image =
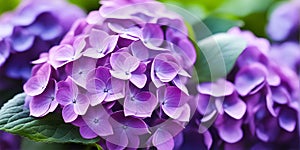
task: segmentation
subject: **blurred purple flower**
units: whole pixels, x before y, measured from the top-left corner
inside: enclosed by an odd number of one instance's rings
[[[68,3],[63,0],[48,1],[44,0],[27,0],[22,2],[16,10],[3,14],[0,18],[0,45],[1,49],[0,58],[0,77],[2,82],[8,84],[1,84],[0,90],[4,90],[10,88],[15,83],[20,82],[17,80],[27,80],[30,76],[30,71],[32,66],[31,61],[37,59],[40,53],[47,51],[52,46],[59,43],[58,42],[70,28],[73,22],[77,19],[85,16],[83,11],[77,7]],[[11,79],[13,82],[8,83],[4,80]],[[63,14],[60,12],[64,10]]]
[[[3,131],[0,131],[0,149],[3,150],[19,150],[20,148],[21,138],[18,136],[12,135],[14,134],[7,133]]]
[[[201,120],[202,124],[215,119],[211,130],[216,130],[218,134],[218,138],[225,143],[224,149],[235,147],[244,148],[255,146],[259,147],[263,145],[248,144],[242,140],[250,137],[258,143],[266,143],[263,147],[270,147],[271,143],[282,144],[286,144],[286,141],[292,137],[296,138],[299,137],[298,132],[296,128],[298,120],[297,116],[298,112],[298,106],[299,92],[300,88],[297,75],[291,68],[297,64],[294,59],[289,62],[280,63],[285,65],[279,65],[280,60],[279,52],[272,52],[270,45],[265,39],[257,38],[250,32],[246,31],[240,31],[237,27],[227,31],[231,34],[237,35],[248,41],[248,46],[239,57],[233,70],[228,75],[226,79],[220,79],[212,83],[201,83],[198,87],[198,112],[203,116]],[[287,47],[293,45],[286,44]]]
[[[267,32],[273,41],[299,41],[299,37],[300,27],[299,28],[300,22],[300,12],[299,14],[300,8],[300,2],[297,0],[289,0],[291,1],[284,2],[277,7],[272,13],[270,17],[269,22],[267,28]]]

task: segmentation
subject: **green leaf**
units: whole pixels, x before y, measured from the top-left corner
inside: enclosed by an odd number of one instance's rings
[[[80,7],[86,11],[87,12],[89,12],[93,10],[98,10],[100,6],[99,1],[100,0],[68,0],[69,2],[74,4]]]
[[[195,65],[197,72],[199,81],[201,82],[210,81],[214,81],[219,78],[224,77],[230,72],[234,65],[238,57],[243,51],[246,47],[246,42],[242,38],[232,35],[225,33],[219,33],[204,39],[198,42],[195,46],[197,50],[197,60]]]
[[[64,123],[63,118],[62,120],[61,114],[56,113],[52,113],[42,118],[36,118],[29,116],[29,110],[24,106],[24,102],[26,95],[24,94],[18,94],[14,98],[10,100],[1,108],[0,113],[0,130],[4,130],[4,131],[19,135],[24,136],[32,140],[40,142],[57,143],[75,143],[92,144],[100,140],[97,138],[89,140],[82,138],[79,132],[78,127],[68,124]]]
[[[226,32],[231,28],[235,26],[241,27],[244,24],[243,21],[240,20],[226,19],[220,17],[210,16],[203,19],[203,23],[208,27],[211,32],[211,33],[216,34],[214,33]]]

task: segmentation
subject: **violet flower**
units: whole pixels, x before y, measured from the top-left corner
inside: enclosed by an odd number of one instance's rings
[[[21,145],[21,138],[18,136],[12,135],[14,134],[7,133],[3,131],[1,131],[0,134],[0,149],[3,150],[19,150]]]
[[[71,78],[67,77],[66,81],[62,81],[57,84],[58,88],[57,92],[56,93],[56,99],[59,104],[63,106],[62,115],[65,122],[71,122],[75,120],[78,116],[79,115],[84,115],[86,112],[89,106],[90,102],[88,98],[85,94],[81,92],[78,86],[73,82]]]
[[[102,5],[99,11],[93,11],[84,19],[77,20],[66,35],[58,45],[51,48],[49,52],[41,54],[39,59],[33,62],[37,65],[32,69],[32,76],[25,85],[24,90],[30,97],[29,106],[35,117],[41,117],[53,111],[54,105],[46,98],[43,102],[51,106],[51,110],[41,111],[37,108],[32,106],[39,102],[32,99],[38,99],[46,93],[53,93],[54,97],[53,101],[61,107],[56,111],[61,111],[65,123],[70,123],[78,127],[83,138],[89,139],[100,137],[104,140],[102,144],[109,149],[117,149],[146,147],[171,148],[175,147],[174,139],[183,129],[183,125],[192,118],[191,113],[195,108],[193,96],[189,94],[192,87],[185,86],[191,79],[196,56],[195,49],[187,36],[187,30],[181,17],[174,13],[170,12],[159,2],[131,1],[113,0],[115,1],[101,1]],[[52,83],[58,88],[53,92],[44,87],[53,87]],[[120,4],[127,4],[122,8]]]
[[[271,14],[267,28],[267,32],[272,40],[277,41],[299,41],[299,35],[300,27],[299,29],[300,21],[300,13],[299,15],[300,8],[300,4],[298,0],[291,0],[285,2],[281,4],[276,8],[274,10]]]
[[[270,44],[265,40],[260,38],[256,38],[252,33],[241,31],[236,27],[228,31],[231,34],[235,34],[248,41],[248,45],[244,52],[240,55],[232,72],[230,72],[226,79],[221,79],[213,83],[203,83],[198,86],[199,95],[198,108],[198,112],[203,116],[200,120],[202,125],[214,120],[212,128],[207,129],[211,131],[217,131],[219,142],[225,143],[225,149],[236,146],[240,148],[248,148],[247,142],[241,142],[250,137],[257,143],[265,143],[264,147],[272,144],[283,145],[287,143],[286,140],[299,137],[298,132],[296,128],[298,120],[297,116],[298,110],[298,93],[300,89],[299,82],[294,82],[299,80],[296,73],[288,67],[290,64],[295,65],[295,61],[291,63],[287,62],[288,65],[280,65],[276,63],[280,61],[270,57]]]
[[[0,18],[0,45],[1,49],[0,58],[0,73],[1,83],[0,90],[4,90],[9,88],[15,84],[20,84],[20,80],[27,80],[30,76],[30,71],[32,66],[31,61],[37,59],[40,53],[47,51],[52,46],[58,43],[69,29],[74,21],[79,18],[84,17],[84,13],[81,9],[62,0],[49,1],[41,0],[28,0],[22,2],[16,10],[3,14]],[[4,81],[6,80],[11,80],[11,82]],[[63,16],[61,13],[63,10]]]

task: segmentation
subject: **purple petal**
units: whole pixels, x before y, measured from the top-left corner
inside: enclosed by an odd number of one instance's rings
[[[45,12],[37,16],[37,17],[34,23],[30,25],[27,29],[33,34],[37,36],[39,36],[44,40],[51,40],[55,38],[56,38],[62,34],[63,34],[63,29],[59,22],[55,16],[49,12]]]
[[[177,74],[178,74],[179,70],[179,66],[176,64],[172,62],[167,62],[159,59],[155,59],[157,60],[154,60],[154,67],[156,68],[154,68],[156,76],[163,82],[169,82],[174,79]]]
[[[160,46],[163,42],[164,38],[164,34],[160,26],[156,24],[145,24],[144,28],[142,30],[143,41],[147,47],[147,45],[149,45],[156,46],[156,47]]]
[[[176,107],[181,106],[187,102],[188,100],[188,96],[181,91],[181,90],[176,87],[172,86],[170,86],[166,88],[165,92],[164,97],[163,99],[159,99],[163,104],[164,106],[169,107]]]
[[[210,95],[216,97],[221,97],[231,95],[234,91],[234,85],[230,82],[223,79],[220,79],[213,83],[209,82],[210,83],[202,83],[197,87],[198,91],[202,94],[205,94]]]
[[[142,92],[140,93],[139,93],[133,97],[126,97],[124,103],[124,110],[125,116],[130,116],[132,115],[138,117],[151,117],[151,115],[155,108],[158,102],[156,98],[152,93],[148,92]]]
[[[226,142],[231,143],[235,143],[242,139],[243,135],[243,130],[242,132],[241,126],[240,128],[242,122],[241,121],[237,121],[230,119],[231,120],[226,120],[223,124],[219,125],[218,130],[220,137]]]
[[[84,88],[86,87],[87,76],[90,71],[96,68],[96,66],[97,60],[95,59],[90,58],[86,57],[81,57],[81,58],[77,60],[72,63],[68,64],[66,68],[66,72],[71,76],[75,83]]]
[[[98,135],[92,130],[87,126],[84,126],[80,127],[80,134],[83,138],[88,139],[92,139],[97,137]]]
[[[230,100],[226,99],[225,99],[223,104],[224,110],[227,114],[235,119],[241,119],[244,115],[246,111],[246,106],[245,102],[244,102],[240,99],[239,99],[237,95],[235,96],[230,96]]]
[[[24,85],[24,89],[25,93],[31,96],[35,96],[41,94],[45,89],[47,85],[50,78],[51,70],[51,68],[49,64],[45,64],[36,72],[35,76],[34,76],[27,81]]]
[[[176,86],[177,87],[183,92],[188,95],[189,95],[188,89],[187,88],[182,80],[182,78],[178,76],[176,76],[173,80],[173,82]]]
[[[68,123],[69,123],[75,120],[78,116],[79,115],[75,113],[74,110],[74,106],[73,104],[69,104],[69,105],[64,106],[62,111],[62,115],[65,122]]]
[[[74,105],[74,112],[79,115],[84,115],[86,112],[89,106],[90,102],[87,96],[83,94],[78,94],[78,97],[77,95],[76,101]]]
[[[145,44],[141,43],[143,42],[139,40],[140,41],[133,42],[130,47],[131,49],[131,51],[133,55],[134,56],[141,60],[141,61],[144,60],[148,59],[149,57],[149,49],[143,45]]]
[[[127,135],[125,131],[121,129],[116,129],[118,130],[114,130],[114,131],[116,134],[108,136],[106,139],[106,141],[107,141],[121,147],[127,147],[128,143],[129,143]]]
[[[44,92],[37,96],[34,96],[31,101],[29,105],[30,111],[30,115],[37,117],[40,117],[45,115],[50,112],[54,111],[54,110],[58,105],[58,103],[53,103],[53,101],[57,101],[55,99],[56,83],[54,80],[50,80],[50,81],[46,88]],[[50,109],[51,107],[51,111]]]
[[[23,52],[27,50],[29,50],[29,48],[31,48],[33,44],[35,39],[34,35],[31,34],[27,31],[20,28],[16,28],[15,27],[14,32],[11,38],[12,42],[12,45],[13,49],[17,51],[18,52]]]
[[[104,43],[102,42],[103,40],[104,39],[109,36],[107,33],[101,30],[96,29],[92,29],[89,35],[89,41],[90,45],[96,48],[99,48],[103,46],[102,44]]]
[[[272,100],[276,102],[277,103],[281,104],[285,104],[289,102],[290,100],[291,102],[291,98],[288,92],[284,87],[280,86],[278,87],[271,87],[272,95]]]
[[[115,53],[111,55],[110,60],[111,65],[113,70],[128,73],[130,73],[137,69],[140,63],[140,61],[139,60],[128,53],[126,52],[118,52],[120,53]]]
[[[103,107],[104,106],[98,105],[97,106],[91,107],[90,106],[86,113],[86,114],[82,116],[83,119],[91,130],[97,134],[97,135],[102,136],[107,136],[113,134],[113,130],[111,125],[110,124],[108,120],[109,116],[109,115]]]
[[[76,99],[78,92],[78,88],[76,84],[74,83],[70,77],[69,77],[65,80],[67,81],[62,81],[58,83],[58,90],[56,94],[56,99],[60,104],[64,106],[69,104],[73,102],[74,99]]]
[[[261,84],[263,84],[266,79],[266,72],[267,72],[265,67],[259,64],[253,64],[251,65],[243,68],[237,73],[235,83],[236,89],[240,95],[244,96],[246,95],[253,90],[253,89]]]
[[[287,131],[289,132],[293,132],[295,130],[297,122],[297,118],[296,111],[295,111],[291,109],[282,109],[279,115],[279,123],[280,127],[281,127]]]
[[[162,107],[163,111],[170,117],[176,119],[180,121],[184,121],[185,122],[189,121],[190,115],[190,106],[189,108],[188,104],[185,104],[179,107],[168,107],[164,105]]]
[[[160,150],[172,150],[174,148],[174,144],[173,137],[168,131],[160,129],[157,129],[152,138],[152,144]]]
[[[49,62],[53,67],[57,69],[57,68],[61,67],[76,58],[73,56],[75,55],[75,51],[73,47],[70,45],[65,44],[61,45],[52,47],[49,51]]]
[[[6,40],[2,40],[1,42],[0,40],[0,50],[1,48],[0,55],[0,67],[2,66],[8,57],[10,53],[9,45],[7,41]]]
[[[131,82],[132,83],[136,86],[141,89],[142,88],[145,86],[147,80],[147,76],[144,74],[132,74],[131,78],[129,79]]]

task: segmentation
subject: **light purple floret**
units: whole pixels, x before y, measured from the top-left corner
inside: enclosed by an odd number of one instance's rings
[[[1,48],[0,57],[0,82],[2,83],[0,86],[0,90],[6,90],[15,86],[22,84],[19,80],[26,80],[31,77],[30,72],[32,66],[31,62],[38,58],[40,54],[49,50],[53,46],[59,43],[59,42],[70,28],[73,23],[77,19],[84,17],[85,13],[79,8],[62,0],[49,1],[45,0],[27,0],[21,2],[19,6],[14,11],[5,13],[0,18],[0,50]]]
[[[221,141],[226,141],[225,149],[229,148],[238,149],[248,148],[246,140],[265,143],[261,145],[250,145],[256,147],[278,144],[278,145],[289,144],[288,140],[297,139],[298,135],[297,126],[297,117],[299,93],[300,88],[299,79],[295,71],[297,67],[297,57],[296,46],[292,43],[287,43],[280,45],[276,45],[271,49],[269,43],[265,40],[260,38],[256,38],[250,31],[242,31],[237,28],[232,28],[228,33],[240,36],[248,41],[248,46],[239,57],[232,72],[227,77],[227,79],[220,79],[215,82],[201,83],[198,87],[198,104],[197,111],[204,116],[200,121],[203,123],[215,120],[213,126],[216,130]],[[293,51],[293,56],[287,61],[283,61],[282,54],[279,53],[278,47],[286,48],[285,51]]]

